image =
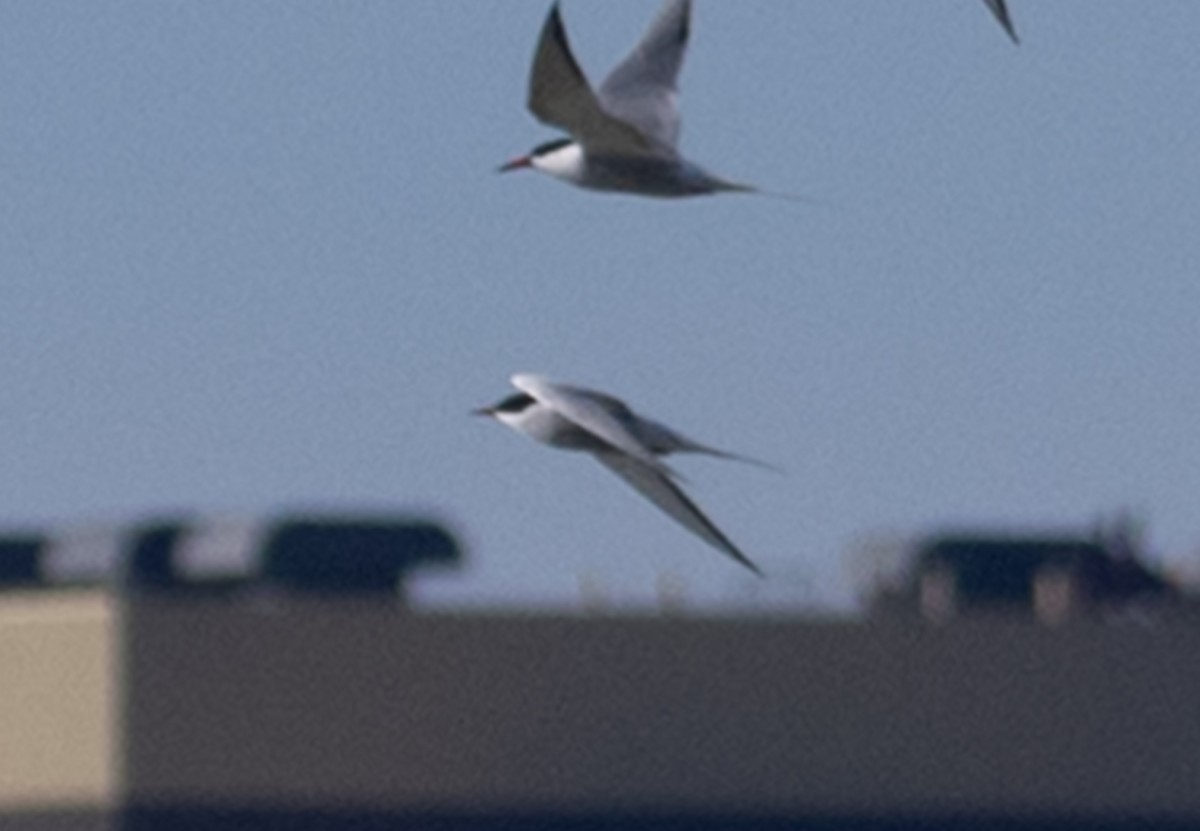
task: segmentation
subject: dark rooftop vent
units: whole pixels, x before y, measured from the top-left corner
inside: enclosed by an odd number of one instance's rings
[[[346,593],[397,592],[404,576],[415,567],[431,564],[454,565],[461,559],[458,545],[446,530],[430,522],[377,519],[351,520],[329,519],[296,519],[279,522],[271,531],[261,553],[261,579],[270,585],[307,592]]]
[[[298,514],[286,516],[166,517],[143,522],[69,525],[42,533],[16,533],[0,537],[0,590],[30,587],[112,586],[141,591],[167,591],[215,594],[239,593],[264,587],[276,590],[334,594],[371,593],[400,597],[405,579],[413,569],[431,565],[458,565],[463,557],[458,543],[447,529],[427,519],[397,514]]]
[[[964,600],[973,604],[1028,604],[1031,600],[1034,580],[1040,570],[1047,567],[1069,569],[1091,587],[1097,583],[1107,564],[1107,555],[1101,546],[1085,541],[1066,539],[1014,539],[977,537],[951,537],[933,540],[920,550],[917,561],[918,572],[925,573],[940,568],[955,574],[957,591]]]
[[[1114,610],[1138,601],[1172,598],[1177,594],[1173,585],[1145,565],[1128,546],[1115,545],[1109,540],[1072,537],[942,535],[931,538],[917,550],[913,565],[913,590],[923,615],[931,619],[943,619],[958,611],[973,609],[1011,609],[1032,611],[1039,619],[1051,622],[1087,611]]]
[[[9,589],[31,587],[41,584],[40,554],[44,541],[39,535],[0,537],[0,589]]]
[[[136,588],[153,589],[165,589],[176,585],[180,579],[173,557],[177,543],[189,529],[185,521],[162,521],[143,525],[135,531],[127,549],[123,578],[126,585]]]

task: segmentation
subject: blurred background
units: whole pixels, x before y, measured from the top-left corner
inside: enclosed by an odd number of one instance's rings
[[[528,67],[548,2],[115,2],[93,5],[54,1],[0,5],[0,275],[0,407],[0,524],[14,528],[117,521],[182,511],[241,516],[309,507],[423,512],[452,524],[471,554],[464,572],[419,586],[422,603],[532,606],[574,601],[583,585],[635,606],[653,597],[663,574],[707,608],[775,601],[840,609],[854,602],[845,553],[884,537],[949,526],[1084,529],[1117,512],[1137,517],[1150,558],[1175,570],[1193,569],[1200,542],[1194,495],[1200,488],[1200,393],[1194,359],[1200,345],[1200,210],[1199,5],[1187,1],[1013,3],[1021,44],[1014,47],[980,2],[698,2],[682,82],[685,154],[719,174],[812,199],[815,205],[744,196],[667,202],[583,192],[533,174],[495,176],[496,165],[555,135],[524,111]],[[504,396],[516,370],[599,388],[705,442],[774,461],[786,477],[703,458],[680,461],[694,499],[773,579],[765,584],[702,545],[587,457],[549,452],[466,412]],[[658,4],[577,2],[562,7],[578,59],[597,83],[643,32]]]

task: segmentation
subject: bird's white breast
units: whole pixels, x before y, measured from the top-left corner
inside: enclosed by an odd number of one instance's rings
[[[584,181],[587,167],[586,159],[582,146],[574,141],[550,152],[538,155],[531,159],[531,164],[535,169],[561,179],[577,183]]]

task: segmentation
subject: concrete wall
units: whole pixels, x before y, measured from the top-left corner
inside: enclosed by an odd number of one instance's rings
[[[672,811],[776,816],[935,815],[1154,817],[1200,822],[1200,626],[1071,624],[1051,630],[1020,621],[965,621],[941,628],[922,625],[495,615],[413,615],[391,605],[279,600],[268,605],[202,601],[139,601],[129,608],[128,784],[136,804],[332,805],[387,811],[503,812]]]
[[[118,719],[118,617],[114,601],[104,592],[32,593],[0,595],[0,812],[63,812],[76,816],[102,812],[114,802],[119,782]]]

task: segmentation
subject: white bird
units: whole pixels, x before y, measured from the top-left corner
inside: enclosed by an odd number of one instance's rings
[[[660,197],[682,197],[727,191],[756,192],[755,187],[721,179],[681,156],[676,149],[680,128],[677,80],[689,33],[690,0],[666,0],[659,14],[636,46],[594,92],[571,52],[557,1],[551,8],[539,40],[530,76],[528,108],[538,120],[566,131],[571,137],[550,141],[500,167],[501,172],[529,167],[584,188]]]
[[[1014,43],[1019,43],[1019,39],[1016,33],[1015,28],[1010,15],[1006,6],[1005,0],[983,0],[986,4],[999,23],[1003,26],[1007,33]]]
[[[691,452],[747,462],[769,468],[765,463],[703,445],[659,423],[636,414],[620,400],[600,392],[553,382],[537,375],[515,374],[510,381],[519,391],[494,405],[476,410],[474,414],[490,416],[514,430],[553,447],[590,452],[601,462],[678,522],[713,546],[761,576],[761,570],[738,549],[701,511],[674,481],[676,475],[659,457],[678,452]]]

